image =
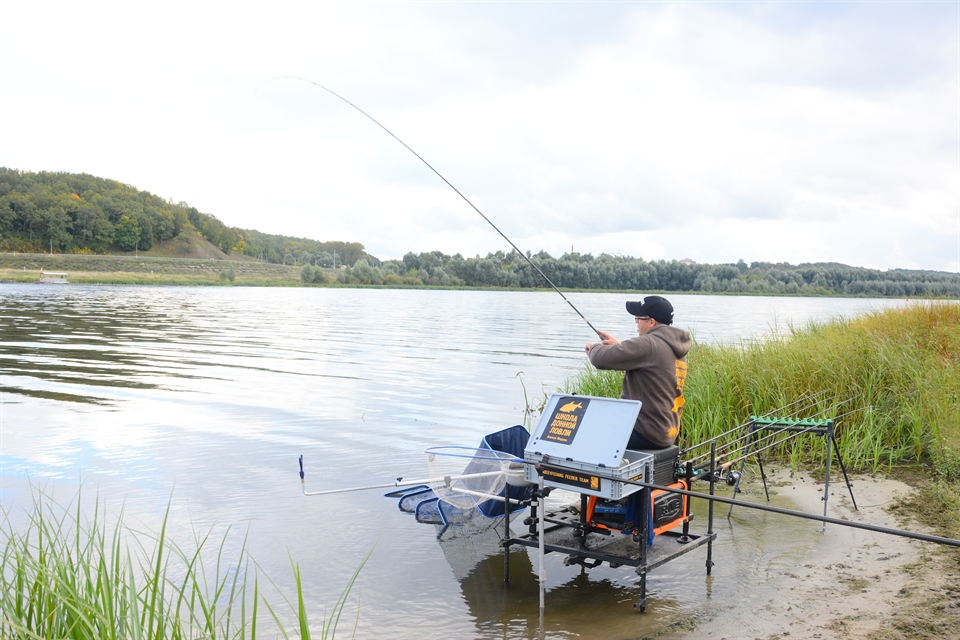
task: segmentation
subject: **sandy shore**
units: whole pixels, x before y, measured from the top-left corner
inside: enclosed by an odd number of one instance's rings
[[[956,563],[943,556],[938,545],[905,538],[836,526],[828,526],[821,543],[794,567],[781,570],[762,601],[752,600],[731,606],[707,621],[699,621],[693,630],[677,637],[689,638],[782,640],[786,638],[853,639],[960,639],[960,575]],[[887,509],[913,490],[909,486],[896,480],[862,476],[852,478],[859,511],[855,511],[842,481],[831,483],[830,514],[834,517],[920,532],[924,531],[916,522],[901,521]],[[821,513],[823,486],[804,474],[781,471],[772,476],[772,483],[780,493],[789,493],[803,511]]]

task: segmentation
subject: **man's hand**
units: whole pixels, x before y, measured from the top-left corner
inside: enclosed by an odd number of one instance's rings
[[[620,341],[615,337],[607,333],[602,331],[598,331],[599,335],[601,336],[603,345],[613,345],[620,344]]]
[[[603,342],[597,343],[589,343],[584,346],[585,353],[589,354],[590,350],[595,346],[599,344],[608,345],[613,345],[618,344],[621,342],[612,335],[602,331],[597,331]]]

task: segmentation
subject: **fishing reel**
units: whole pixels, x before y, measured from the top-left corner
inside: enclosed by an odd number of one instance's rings
[[[736,486],[742,478],[742,474],[740,471],[732,470],[725,470],[722,468],[716,468],[712,474],[712,482],[717,483],[723,481],[728,486]],[[705,474],[708,476],[711,474]]]

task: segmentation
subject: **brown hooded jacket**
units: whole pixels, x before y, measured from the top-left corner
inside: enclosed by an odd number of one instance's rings
[[[667,325],[660,324],[649,330],[646,334],[626,340],[616,345],[593,345],[588,354],[590,362],[598,369],[625,370],[621,398],[639,400],[643,403],[634,429],[647,440],[665,447],[672,445],[679,434],[680,420],[684,403],[683,390],[687,369],[686,357],[691,345],[689,332]]]

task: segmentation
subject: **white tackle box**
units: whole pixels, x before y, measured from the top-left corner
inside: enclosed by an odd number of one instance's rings
[[[544,478],[544,484],[616,501],[637,491],[642,487],[625,483],[621,480],[652,482],[654,458],[651,454],[630,450],[626,448],[641,406],[639,401],[559,394],[552,394],[524,451],[524,479],[531,482],[538,482],[538,467]]]

